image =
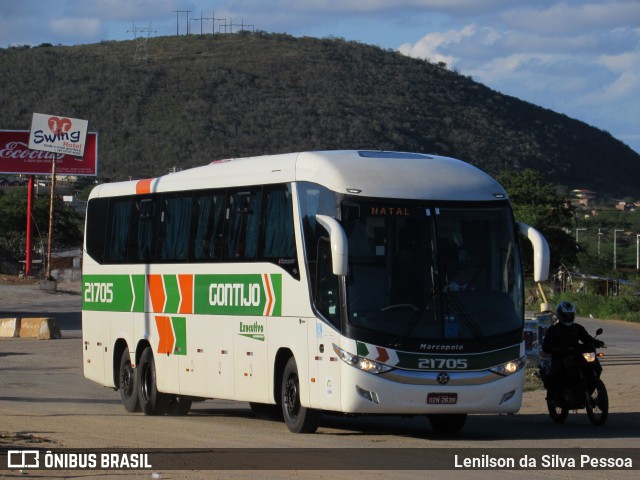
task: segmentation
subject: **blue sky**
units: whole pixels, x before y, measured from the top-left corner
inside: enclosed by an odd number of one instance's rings
[[[219,31],[237,31],[243,23],[246,28],[301,36],[340,37],[399,51],[407,55],[446,62],[449,67],[498,91],[565,114],[607,131],[640,153],[640,0],[265,0],[0,0],[0,47],[46,43],[69,45],[133,39],[133,27],[153,30],[152,36],[187,34],[187,24],[192,33]]]

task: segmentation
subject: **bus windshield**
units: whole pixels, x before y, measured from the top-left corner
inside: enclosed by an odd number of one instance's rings
[[[442,206],[437,207],[413,202],[345,199],[342,203],[342,223],[348,239],[349,257],[349,273],[346,279],[346,315],[350,328],[388,337],[388,345],[409,348],[414,344],[426,341],[484,340],[522,328],[523,293],[520,260],[512,215],[508,202]]]

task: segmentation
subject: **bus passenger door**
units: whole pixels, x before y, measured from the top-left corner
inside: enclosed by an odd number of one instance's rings
[[[315,353],[313,357],[317,368],[318,400],[317,408],[340,411],[340,368],[339,359],[333,348],[333,344],[339,344],[339,333],[330,325],[319,319],[315,319]]]
[[[315,362],[317,366],[318,397],[321,408],[328,409],[340,410],[340,368],[339,359],[333,348],[333,343],[340,345],[339,332],[336,326],[340,324],[340,303],[339,299],[340,277],[333,273],[331,247],[328,239],[324,238],[318,242],[318,256],[316,286],[314,300],[316,308],[325,320],[315,319]]]

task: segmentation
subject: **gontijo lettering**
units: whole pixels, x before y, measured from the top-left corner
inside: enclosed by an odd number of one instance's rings
[[[206,274],[194,276],[194,314],[220,315],[281,316],[282,292],[282,274]]]
[[[260,305],[261,299],[261,285],[254,283],[250,284],[238,283],[228,284],[230,283],[212,283],[209,288],[209,304],[213,306],[251,306],[256,307]]]

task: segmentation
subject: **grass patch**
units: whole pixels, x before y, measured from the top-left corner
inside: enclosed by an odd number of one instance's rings
[[[562,300],[570,301],[576,305],[577,313],[577,317],[589,317],[601,319],[614,319],[632,322],[636,323],[640,323],[640,295],[636,294],[635,290],[628,289],[628,291],[621,291],[621,294],[617,296],[610,296],[596,295],[589,293],[577,293],[568,291],[561,294],[551,295],[548,296],[548,301],[554,308]],[[539,311],[540,301],[538,298],[538,302],[527,304],[527,310],[532,311]],[[536,287],[528,285],[525,292],[534,291]]]
[[[640,296],[632,295],[610,296],[603,296],[569,292],[565,292],[562,296],[562,300],[567,300],[573,302],[576,306],[578,316],[587,317],[591,316],[595,318],[604,319],[615,319],[633,322],[640,323]]]
[[[534,374],[538,371],[537,367],[529,367],[525,369],[524,388],[525,392],[531,391],[540,390],[544,388],[542,381]]]

